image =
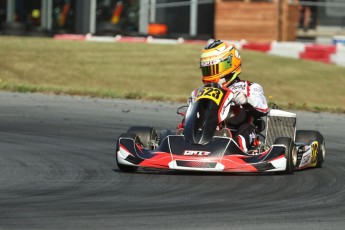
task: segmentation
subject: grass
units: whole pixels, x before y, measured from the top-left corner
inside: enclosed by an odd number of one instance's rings
[[[31,92],[41,92],[59,94],[84,95],[95,97],[100,97],[174,101],[185,102],[193,89],[201,85],[200,71],[198,67],[199,56],[202,46],[194,44],[177,45],[122,43],[105,43],[74,41],[60,41],[47,38],[21,38],[0,36],[0,89],[8,91]],[[242,50],[241,54],[243,62],[242,78],[258,82],[264,87],[269,103],[276,103],[284,108],[317,111],[345,112],[345,97],[343,93],[345,82],[345,68],[317,62],[289,59],[246,50]]]

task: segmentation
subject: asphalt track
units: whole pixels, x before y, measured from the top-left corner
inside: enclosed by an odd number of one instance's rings
[[[146,102],[32,94],[7,93],[1,92],[0,97],[0,229],[261,229],[345,229],[345,131],[345,116],[332,114],[297,112],[299,129],[318,129],[325,135],[327,152],[324,168],[303,171],[290,175],[217,174],[183,173],[148,171],[129,174],[119,172],[115,163],[114,152],[116,138],[131,125],[154,125],[158,130],[164,128],[174,128],[180,119],[175,112],[178,104],[152,103]]]

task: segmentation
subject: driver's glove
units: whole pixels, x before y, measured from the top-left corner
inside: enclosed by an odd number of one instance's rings
[[[234,93],[233,102],[238,105],[242,105],[247,103],[248,101],[247,97],[242,91],[238,91]]]

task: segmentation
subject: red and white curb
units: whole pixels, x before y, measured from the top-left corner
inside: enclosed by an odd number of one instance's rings
[[[339,41],[335,44],[320,44],[296,42],[278,42],[262,43],[248,42],[244,40],[238,41],[227,41],[230,43],[234,44],[238,49],[258,51],[273,55],[297,59],[302,59],[316,61],[343,66],[345,67],[345,37],[341,37]],[[61,40],[72,40],[81,41],[100,42],[139,43],[162,44],[199,44],[206,45],[214,40],[204,41],[206,40],[190,40],[181,38],[175,39],[171,39],[155,38],[151,36],[145,37],[135,37],[118,35],[114,37],[108,36],[94,36],[90,34],[85,35],[63,34],[54,35],[54,39]]]
[[[290,42],[282,42],[260,43],[242,42],[242,45],[237,48],[258,51],[273,55],[298,59],[310,60],[315,61],[343,66],[345,67],[345,45],[341,43],[333,44],[316,44],[312,43]]]

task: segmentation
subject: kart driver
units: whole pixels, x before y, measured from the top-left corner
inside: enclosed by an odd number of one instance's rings
[[[211,83],[217,83],[232,90],[234,93],[233,102],[236,104],[231,109],[225,122],[232,132],[232,134],[239,147],[245,152],[251,149],[255,138],[253,122],[258,118],[265,116],[268,110],[267,102],[262,88],[259,84],[240,79],[239,76],[241,72],[241,58],[239,53],[235,46],[219,40],[217,40],[208,45],[201,51],[200,66],[202,73],[202,80],[204,84]]]

